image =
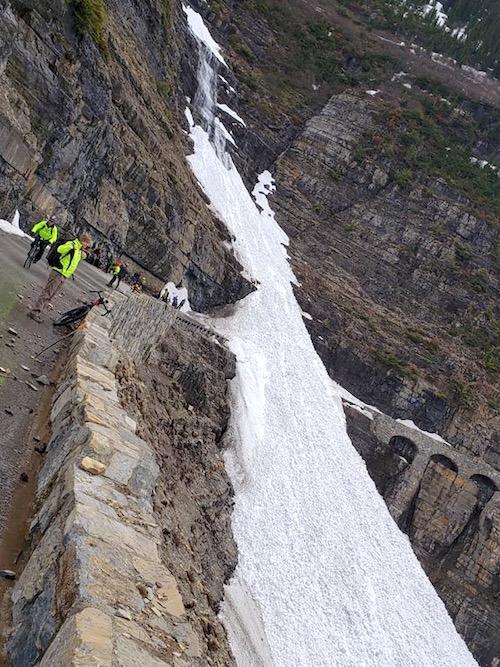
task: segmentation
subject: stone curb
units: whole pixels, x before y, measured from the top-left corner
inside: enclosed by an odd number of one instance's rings
[[[136,424],[120,406],[114,372],[120,355],[109,337],[107,320],[95,316],[88,327],[75,335],[62,379],[55,392],[51,414],[52,436],[38,483],[35,515],[30,528],[31,555],[13,590],[13,630],[8,646],[12,666],[75,667],[92,665],[120,667],[173,665],[180,667],[202,664],[198,638],[185,618],[185,610],[175,579],[162,563],[159,555],[162,533],[153,511],[152,495],[159,473],[152,450],[136,433]]]

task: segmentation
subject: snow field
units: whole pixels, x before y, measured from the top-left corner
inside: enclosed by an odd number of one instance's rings
[[[226,454],[226,465],[236,490],[233,529],[239,552],[239,564],[227,590],[222,614],[238,667],[274,666],[279,667],[467,667],[476,664],[419,564],[406,537],[397,528],[348,437],[340,398],[314,349],[291,287],[295,280],[287,259],[287,237],[275,221],[267,197],[274,187],[270,172],[262,173],[251,197],[228,154],[221,159],[221,146],[212,144],[213,125],[196,126],[187,112],[194,149],[188,160],[213,209],[236,239],[233,246],[248,275],[258,281],[258,289],[237,305],[234,316],[213,322],[226,338],[237,358],[237,377],[231,384],[232,412],[230,430],[233,446]],[[213,92],[203,103],[215,112],[216,98],[211,81],[217,78],[217,64],[212,58],[209,68],[199,68],[200,87]]]

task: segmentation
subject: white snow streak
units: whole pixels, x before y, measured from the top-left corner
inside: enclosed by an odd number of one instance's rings
[[[17,209],[11,222],[0,218],[0,230],[1,230],[9,234],[18,236],[22,237],[31,238],[20,229],[19,224],[20,217]]]
[[[429,4],[425,5],[422,9],[422,14],[425,16],[429,15],[431,12],[435,12],[436,22],[439,27],[445,27],[448,17],[446,13],[442,10],[444,9],[442,3],[437,0],[430,0]]]
[[[255,201],[265,216],[274,219],[274,213],[269,204],[268,195],[275,191],[274,179],[269,171],[264,171],[259,177],[257,182],[253,190],[252,195]],[[287,238],[285,242],[289,242]]]
[[[237,145],[233,137],[219,118],[215,118],[214,121],[215,125],[219,128],[223,135],[225,139],[229,141],[231,143],[236,147]]]
[[[231,86],[227,80],[221,75],[219,73],[219,79],[222,80],[222,81],[232,93],[237,94],[237,92],[235,88]]]
[[[217,107],[230,116],[242,125],[246,127],[246,124],[244,120],[232,109],[227,105],[221,103],[217,103]]]
[[[159,293],[159,298],[163,300],[166,295],[169,303],[177,307],[180,303],[184,301],[183,306],[178,309],[184,312],[189,312],[191,309],[189,299],[188,291],[186,287],[178,287],[172,282],[167,282]]]
[[[196,37],[207,46],[207,47],[219,61],[227,67],[227,65],[223,57],[221,48],[212,37],[200,14],[195,11],[189,6],[183,4],[183,10],[187,17],[188,23],[191,30]]]

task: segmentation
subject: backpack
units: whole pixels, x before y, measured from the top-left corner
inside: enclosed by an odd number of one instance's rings
[[[51,245],[49,252],[48,252],[46,260],[49,265],[54,268],[61,268],[61,259],[69,254],[71,255],[70,264],[72,260],[75,252],[74,246],[69,252],[64,255],[60,255],[57,249],[61,246],[67,243],[71,239],[58,239],[55,243]]]

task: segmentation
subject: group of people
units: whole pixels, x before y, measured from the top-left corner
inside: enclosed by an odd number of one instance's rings
[[[118,288],[122,280],[129,276],[129,270],[122,260],[116,259],[109,264],[108,271],[111,275],[111,278],[107,285],[109,287],[114,287],[114,290]],[[142,291],[144,281],[142,276],[139,272],[135,272],[131,277],[130,282],[131,288],[133,292]]]
[[[51,269],[47,282],[34,306],[29,312],[29,316],[37,322],[41,322],[43,313],[51,301],[61,290],[66,279],[73,277],[82,259],[86,259],[91,249],[91,237],[84,232],[74,239],[61,239],[60,231],[52,217],[43,218],[32,227],[31,231],[34,237],[30,250],[34,252],[32,264],[41,260],[48,248],[47,261],[51,267]],[[117,289],[121,281],[130,274],[122,260],[111,260],[108,267],[111,277],[108,286]],[[133,291],[141,291],[143,286],[143,276],[137,271],[131,277],[130,283]]]
[[[42,315],[48,305],[62,288],[66,279],[73,276],[80,262],[85,257],[86,251],[91,247],[91,240],[89,234],[83,233],[75,238],[67,240],[60,240],[58,228],[53,219],[45,218],[34,225],[31,231],[35,235],[32,244],[32,249],[36,249],[36,253],[33,259],[33,263],[39,261],[47,248],[51,247],[48,256],[48,260],[51,270],[46,284],[29,314],[31,318],[38,322],[42,322]]]

